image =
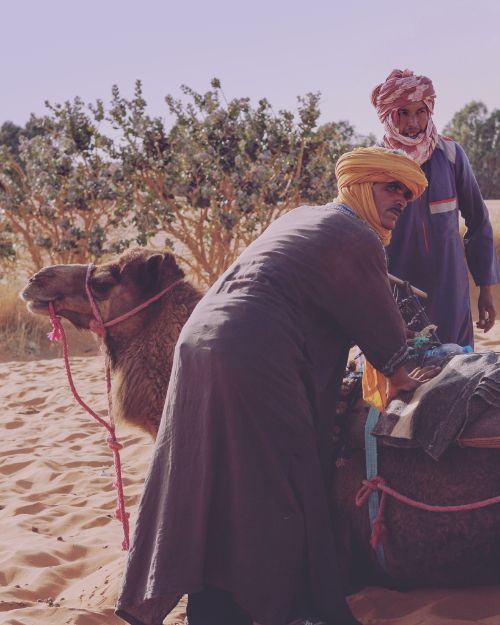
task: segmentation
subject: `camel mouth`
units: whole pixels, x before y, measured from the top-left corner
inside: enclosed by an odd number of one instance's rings
[[[89,324],[92,319],[92,315],[90,310],[87,312],[79,311],[67,306],[68,302],[62,297],[40,297],[30,292],[28,288],[19,295],[26,303],[27,310],[32,314],[46,317],[50,317],[49,304],[52,304],[54,312],[57,317],[66,319],[78,329],[89,329]]]
[[[54,302],[54,300],[27,300],[27,308],[30,313],[48,316],[50,315],[49,310],[49,304],[51,301]]]

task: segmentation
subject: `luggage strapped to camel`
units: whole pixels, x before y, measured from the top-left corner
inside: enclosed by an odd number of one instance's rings
[[[389,496],[409,506],[430,512],[455,512],[475,510],[500,503],[500,496],[468,504],[445,506],[428,505],[401,494],[388,486],[383,478],[378,475],[377,439],[372,433],[381,413],[376,408],[370,406],[364,429],[364,438],[366,478],[356,496],[356,504],[359,508],[368,501],[368,509],[371,532],[370,544],[375,551],[379,565],[386,572],[386,560],[383,547],[383,538],[386,531],[384,516],[386,497]],[[433,347],[441,344],[435,329],[431,324],[417,296],[428,297],[423,292],[393,276],[388,275],[394,286],[394,295],[408,328],[412,330],[421,330],[426,327],[430,328],[428,341],[414,345],[414,355],[417,364],[421,365],[423,361],[420,357],[423,352],[422,347]],[[466,428],[465,436],[461,436],[457,442],[461,447],[490,448],[500,448],[500,423],[493,433],[484,432],[475,424],[476,428]],[[379,490],[382,494],[379,500]]]

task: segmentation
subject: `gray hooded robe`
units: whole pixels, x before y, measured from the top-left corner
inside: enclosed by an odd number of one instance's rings
[[[163,416],[140,507],[116,614],[136,625],[159,625],[184,594],[197,592],[209,586],[230,592],[237,603],[262,625],[283,625],[298,615],[291,613],[299,595],[307,594],[311,613],[335,625],[355,622],[346,604],[337,566],[335,525],[329,500],[333,453],[331,433],[335,405],[351,341],[359,345],[374,366],[389,375],[406,360],[405,330],[388,282],[385,252],[377,235],[347,209],[331,204],[319,207],[299,207],[280,218],[252,243],[204,296],[186,324],[178,340]]]

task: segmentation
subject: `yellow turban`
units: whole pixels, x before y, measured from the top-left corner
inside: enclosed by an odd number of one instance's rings
[[[382,227],[377,209],[373,197],[372,184],[376,182],[385,182],[398,181],[404,184],[411,191],[413,199],[419,197],[424,191],[427,186],[427,180],[419,165],[402,152],[396,152],[380,147],[370,147],[366,148],[358,148],[344,154],[338,159],[335,170],[339,192],[335,202],[346,204],[378,234],[385,245],[389,245],[392,231]]]
[[[412,192],[412,199],[419,197],[427,186],[427,180],[419,165],[404,153],[396,152],[379,147],[357,148],[341,156],[336,165],[336,174],[339,192],[336,202],[346,204],[380,236],[384,245],[389,245],[392,231],[382,227],[378,211],[373,198],[372,184],[376,182],[400,181]],[[383,410],[386,406],[388,393],[388,382],[384,375],[375,369],[367,360],[363,372],[362,386],[364,399],[379,410]]]

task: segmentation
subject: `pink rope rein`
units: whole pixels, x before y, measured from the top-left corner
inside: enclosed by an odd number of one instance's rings
[[[48,302],[49,313],[53,330],[48,334],[48,338],[53,341],[62,341],[65,366],[70,387],[75,399],[84,409],[108,431],[107,445],[113,450],[115,477],[113,484],[117,491],[117,506],[115,510],[115,516],[122,524],[124,537],[122,543],[122,550],[129,550],[129,514],[125,508],[120,452],[122,446],[116,438],[111,395],[111,374],[108,354],[106,351],[105,364],[105,370],[109,423],[89,407],[82,399],[76,389],[73,379],[70,366],[67,340],[61,320],[55,313],[53,302]],[[85,288],[94,318],[89,325],[90,330],[99,335],[103,341],[106,337],[106,328],[113,326],[129,318],[159,299],[185,280],[179,279],[146,301],[120,316],[114,319],[104,323],[99,309],[95,303],[90,287],[90,279],[95,268],[94,264],[88,264],[85,282]]]
[[[76,400],[82,407],[89,414],[101,424],[108,432],[107,445],[113,450],[113,455],[115,474],[115,478],[113,485],[117,491],[117,506],[115,510],[115,517],[122,522],[123,532],[122,550],[128,550],[129,546],[129,524],[128,519],[129,515],[125,508],[123,485],[120,455],[119,453],[122,448],[116,437],[114,424],[112,416],[110,393],[111,386],[110,379],[109,364],[106,362],[106,377],[108,401],[108,413],[109,423],[95,412],[83,401],[76,388],[72,376],[69,359],[67,339],[61,322],[61,318],[56,316],[52,302],[49,302],[49,308],[50,318],[54,329],[48,335],[49,339],[54,341],[62,340],[63,348],[64,361],[69,384],[72,392]]]
[[[387,486],[385,481],[381,476],[376,476],[368,480],[363,480],[361,487],[356,495],[355,502],[358,507],[364,505],[372,493],[378,490],[382,492],[380,504],[377,516],[373,526],[370,542],[371,546],[375,548],[386,533],[386,528],[384,522],[384,516],[386,496],[390,496],[399,501],[411,507],[430,512],[438,512],[443,513],[469,511],[475,510],[500,503],[500,496],[495,497],[467,504],[443,506],[426,504],[418,501],[406,496]]]

